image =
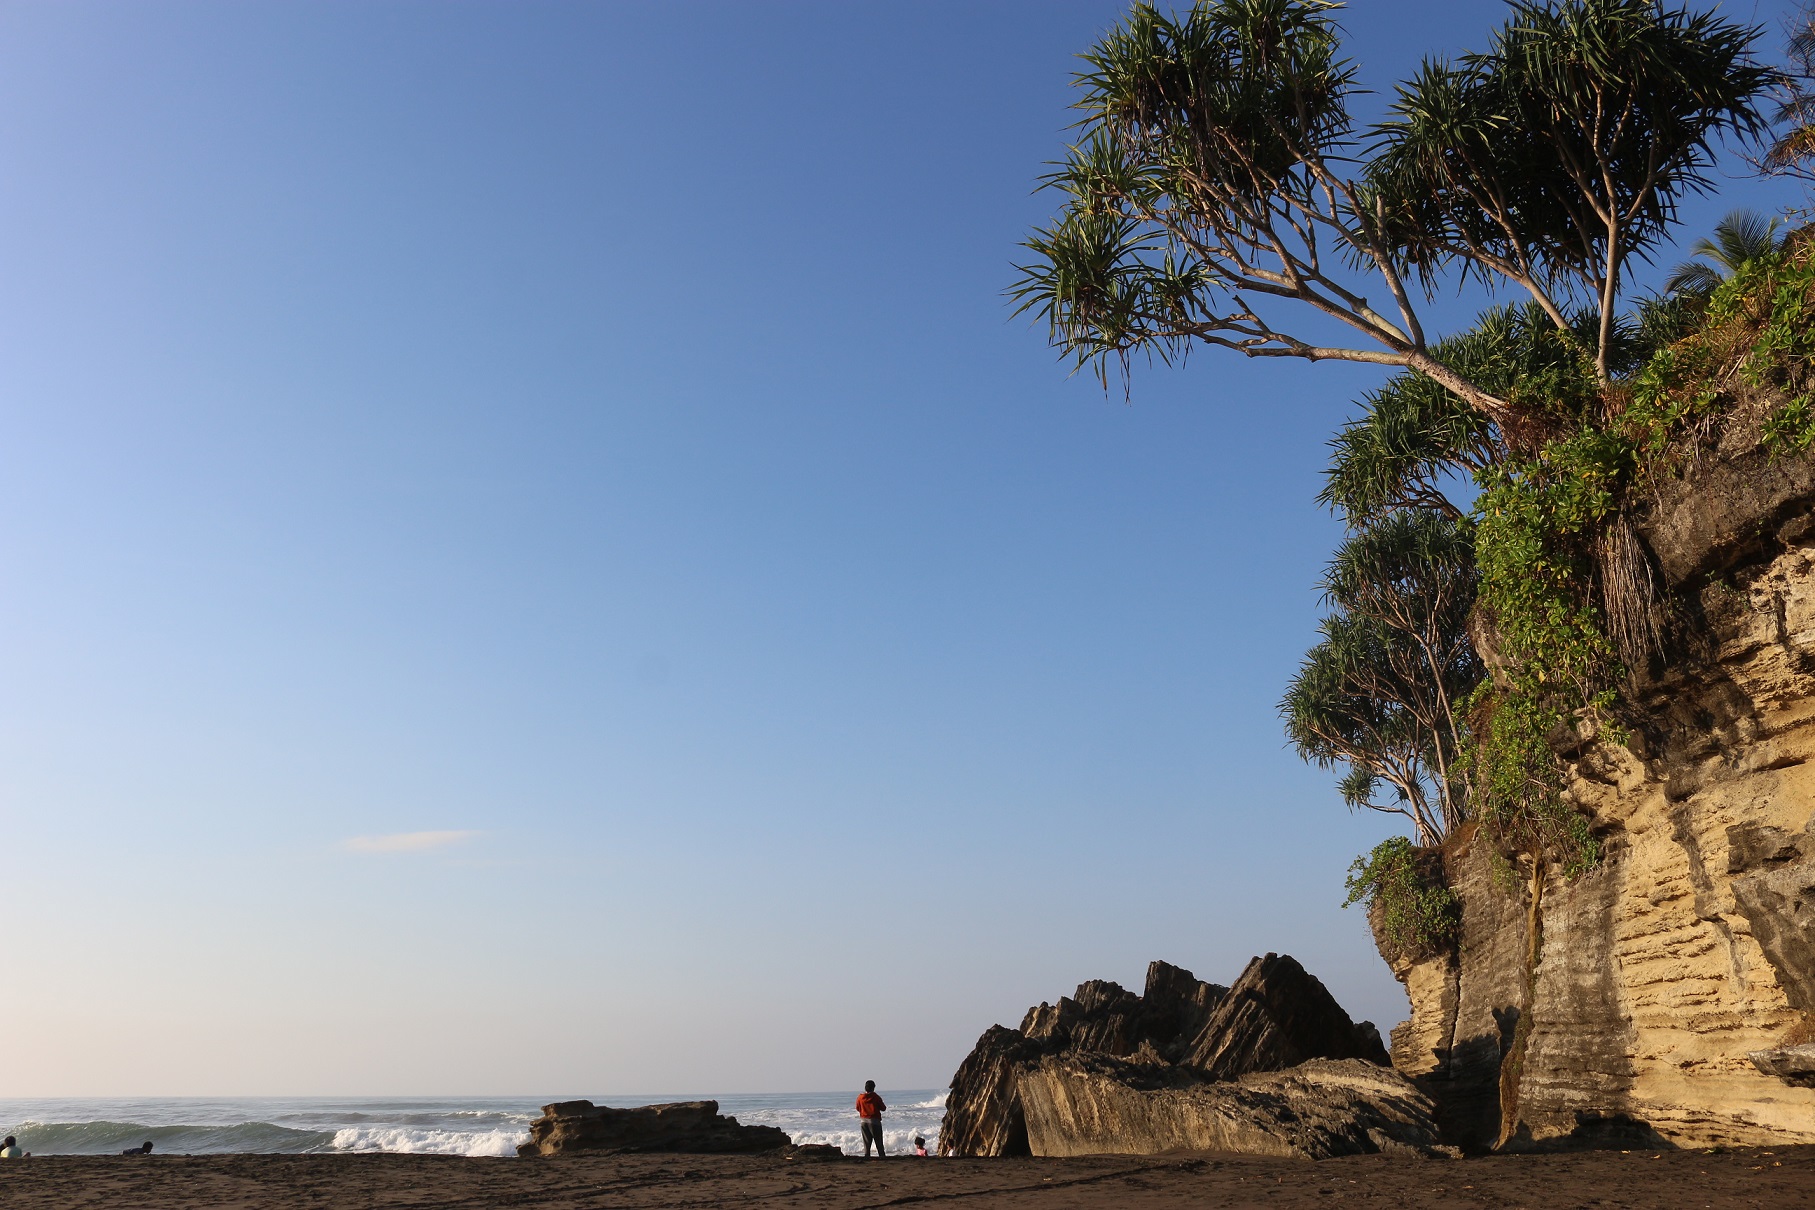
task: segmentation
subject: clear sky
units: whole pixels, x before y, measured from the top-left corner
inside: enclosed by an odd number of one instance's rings
[[[1066,371],[1003,299],[1018,238],[1053,205],[1029,185],[1063,146],[1072,58],[1121,13],[1118,3],[10,3],[0,5],[0,1084],[4,1095],[410,1093],[602,1094],[943,1086],[979,1031],[1095,976],[1137,985],[1156,956],[1227,983],[1256,952],[1294,953],[1356,1014],[1390,1026],[1406,1003],[1341,894],[1347,863],[1398,827],[1345,812],[1330,782],[1285,750],[1274,706],[1319,617],[1314,580],[1340,529],[1314,502],[1327,438],[1377,372],[1214,357],[1135,375],[1130,402]],[[1424,53],[1476,47],[1503,9],[1489,0],[1359,0],[1344,17],[1367,81],[1384,87]],[[1691,238],[1733,204],[1780,207],[1797,191],[1736,177],[1686,213]],[[1776,27],[1786,6],[1728,7]]]

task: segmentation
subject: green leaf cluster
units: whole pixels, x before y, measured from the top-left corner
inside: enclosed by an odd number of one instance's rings
[[[1353,525],[1362,525],[1394,508],[1427,508],[1461,516],[1442,490],[1446,476],[1484,471],[1499,458],[1498,434],[1490,421],[1436,381],[1420,374],[1400,373],[1363,399],[1367,409],[1361,418],[1345,426],[1331,443],[1333,457],[1319,501],[1342,513]],[[1536,303],[1490,308],[1471,329],[1438,342],[1431,350],[1437,359],[1497,396],[1533,412],[1548,413],[1561,409],[1578,415],[1599,392],[1576,333],[1559,331]],[[1592,328],[1592,318],[1578,321],[1577,326]]]
[[[1344,56],[1334,0],[1201,0],[1170,14],[1142,2],[1081,57],[1076,141],[1044,182],[1064,195],[1059,215],[1025,242],[1033,256],[1010,291],[1020,310],[1045,318],[1053,344],[1102,375],[1138,351],[1168,363],[1205,344],[1249,355],[1336,359],[1404,367],[1444,385],[1492,421],[1516,417],[1522,406],[1458,370],[1429,341],[1418,311],[1444,279],[1470,278],[1523,291],[1552,327],[1586,350],[1597,381],[1617,376],[1617,313],[1627,264],[1658,247],[1684,198],[1711,188],[1714,143],[1762,129],[1760,104],[1779,75],[1752,54],[1759,29],[1653,0],[1516,0],[1484,52],[1430,62],[1399,86],[1387,121],[1359,131],[1348,102],[1357,92],[1357,70]],[[1576,332],[1571,311],[1584,302],[1597,316],[1592,330]]]
[[[1379,909],[1381,930],[1387,942],[1409,958],[1422,957],[1454,945],[1460,936],[1462,919],[1460,898],[1441,879],[1441,865],[1433,851],[1416,849],[1408,838],[1389,838],[1352,863],[1346,881],[1348,894],[1344,907],[1362,903]]]
[[[1688,427],[1713,421],[1730,409],[1736,386],[1773,391],[1784,399],[1763,421],[1763,439],[1774,454],[1801,453],[1815,443],[1815,244],[1804,238],[1742,263],[1709,295],[1702,324],[1685,337],[1657,351],[1634,379],[1631,403],[1621,419],[1620,429],[1650,457],[1661,455]]]
[[[1380,127],[1384,150],[1369,166],[1370,178],[1387,207],[1394,243],[1413,266],[1428,272],[1459,248],[1473,251],[1472,268],[1503,265],[1540,282],[1570,282],[1609,302],[1613,284],[1601,280],[1613,214],[1623,217],[1619,251],[1648,247],[1673,223],[1679,197],[1711,189],[1712,136],[1724,130],[1748,135],[1764,125],[1753,99],[1775,79],[1775,72],[1749,59],[1756,30],[1731,24],[1712,11],[1668,10],[1654,0],[1514,0],[1511,19],[1495,34],[1490,50],[1449,60],[1426,60],[1414,78],[1400,87],[1388,121]]]

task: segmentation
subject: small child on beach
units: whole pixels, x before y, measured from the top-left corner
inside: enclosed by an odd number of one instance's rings
[[[914,1154],[919,1157],[926,1157],[928,1154],[925,1137],[915,1136],[914,1141]]]
[[[7,1135],[0,1144],[0,1159],[23,1158],[29,1154],[22,1151],[18,1146],[15,1136]]]

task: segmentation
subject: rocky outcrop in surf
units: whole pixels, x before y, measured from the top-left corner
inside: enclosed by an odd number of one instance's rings
[[[1030,1009],[1019,1029],[992,1026],[954,1075],[940,1138],[941,1154],[971,1156],[1153,1153],[1184,1148],[1307,1158],[1386,1151],[1432,1154],[1439,1142],[1429,1097],[1390,1067],[1378,1033],[1370,1023],[1354,1023],[1323,986],[1290,957],[1270,954],[1253,960],[1230,988],[1208,983],[1169,963],[1153,962],[1140,996],[1104,980],[1083,983],[1074,996]]]
[[[544,1105],[543,1116],[531,1124],[529,1141],[518,1147],[519,1156],[548,1156],[570,1151],[617,1153],[655,1152],[728,1154],[778,1151],[791,1147],[790,1136],[776,1127],[739,1124],[737,1118],[718,1114],[718,1102],[710,1100],[623,1108],[596,1106],[586,1099]]]

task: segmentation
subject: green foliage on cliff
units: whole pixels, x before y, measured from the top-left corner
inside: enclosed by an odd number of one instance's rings
[[[1774,253],[1743,263],[1710,296],[1701,328],[1657,353],[1637,376],[1623,428],[1651,454],[1659,454],[1692,423],[1709,421],[1731,408],[1736,387],[1772,392],[1783,400],[1762,421],[1766,444],[1778,455],[1806,451],[1815,438],[1815,282],[1815,249],[1806,237]]]
[[[1589,428],[1549,444],[1534,458],[1504,462],[1479,476],[1484,489],[1476,504],[1480,599],[1498,640],[1503,685],[1486,685],[1476,694],[1473,732],[1477,795],[1476,811],[1505,839],[1522,849],[1556,851],[1567,871],[1583,869],[1597,861],[1598,848],[1582,817],[1560,799],[1564,774],[1549,742],[1559,729],[1573,726],[1578,711],[1604,715],[1614,704],[1619,663],[1603,609],[1591,588],[1599,574],[1593,545],[1602,525],[1615,513],[1635,466],[1631,445],[1615,435]]]
[[[1471,705],[1475,797],[1473,811],[1516,847],[1558,855],[1566,872],[1579,872],[1598,861],[1598,845],[1583,818],[1559,798],[1563,771],[1552,744],[1584,718],[1617,736],[1612,720],[1624,675],[1662,647],[1658,602],[1627,517],[1638,488],[1703,443],[1750,398],[1774,401],[1759,422],[1763,441],[1779,457],[1815,446],[1815,242],[1803,238],[1731,267],[1731,275],[1705,296],[1656,303],[1631,326],[1641,351],[1648,331],[1658,343],[1613,390],[1599,394],[1603,406],[1577,409],[1575,427],[1522,458],[1510,453],[1474,474],[1482,490],[1474,509],[1480,602],[1498,643],[1499,686],[1482,686]]]
[[[1382,842],[1369,854],[1354,861],[1347,878],[1348,895],[1344,907],[1362,903],[1378,910],[1382,939],[1406,957],[1418,958],[1453,945],[1461,933],[1461,902],[1454,892],[1441,880],[1441,863],[1433,852],[1416,849],[1408,838],[1396,837]]]
[[[1722,426],[1747,417],[1778,457],[1815,448],[1815,238],[1794,236],[1759,256],[1724,265],[1729,275],[1710,291],[1647,302],[1620,324],[1613,384],[1600,382],[1584,349],[1530,308],[1497,308],[1441,347],[1471,374],[1520,399],[1527,421],[1515,431],[1483,423],[1463,399],[1424,379],[1401,374],[1368,398],[1368,412],[1338,434],[1324,498],[1362,532],[1405,509],[1448,517],[1471,532],[1481,636],[1491,638],[1495,678],[1473,689],[1458,736],[1459,773],[1468,795],[1446,822],[1475,817],[1512,851],[1546,855],[1570,875],[1596,864],[1600,848],[1585,819],[1561,797],[1567,768],[1558,756],[1584,727],[1617,739],[1621,689],[1662,651],[1669,607],[1633,526],[1647,483],[1713,440]],[[1443,492],[1446,481],[1471,476],[1481,491],[1466,516]],[[1597,326],[1592,315],[1574,321],[1583,333]]]
[[[1815,447],[1815,265],[1767,221],[1731,216],[1679,274],[1676,297],[1631,304],[1626,271],[1668,241],[1682,198],[1714,188],[1715,142],[1764,131],[1763,103],[1784,78],[1754,55],[1759,29],[1655,0],[1518,0],[1482,51],[1426,64],[1394,89],[1384,120],[1364,132],[1349,107],[1359,83],[1330,0],[1198,0],[1169,13],[1142,2],[1081,57],[1076,141],[1045,182],[1062,197],[1055,220],[1026,241],[1032,255],[1010,295],[1047,322],[1055,346],[1103,374],[1139,353],[1168,363],[1198,348],[1401,367],[1340,436],[1324,497],[1351,525],[1325,586],[1332,612],[1282,704],[1289,736],[1307,760],[1341,767],[1348,805],[1403,812],[1431,844],[1472,816],[1535,868],[1583,869],[1598,857],[1587,823],[1561,797],[1573,730],[1617,731],[1618,690],[1664,653],[1668,609],[1636,527],[1637,489],[1689,440],[1712,433],[1743,391],[1777,400],[1760,431],[1775,451]],[[1432,341],[1419,314],[1439,284],[1473,280],[1522,292],[1523,302],[1486,311],[1470,331]],[[1380,850],[1359,868],[1363,896],[1408,894]],[[1458,507],[1448,489],[1468,477],[1481,489],[1471,507]]]

